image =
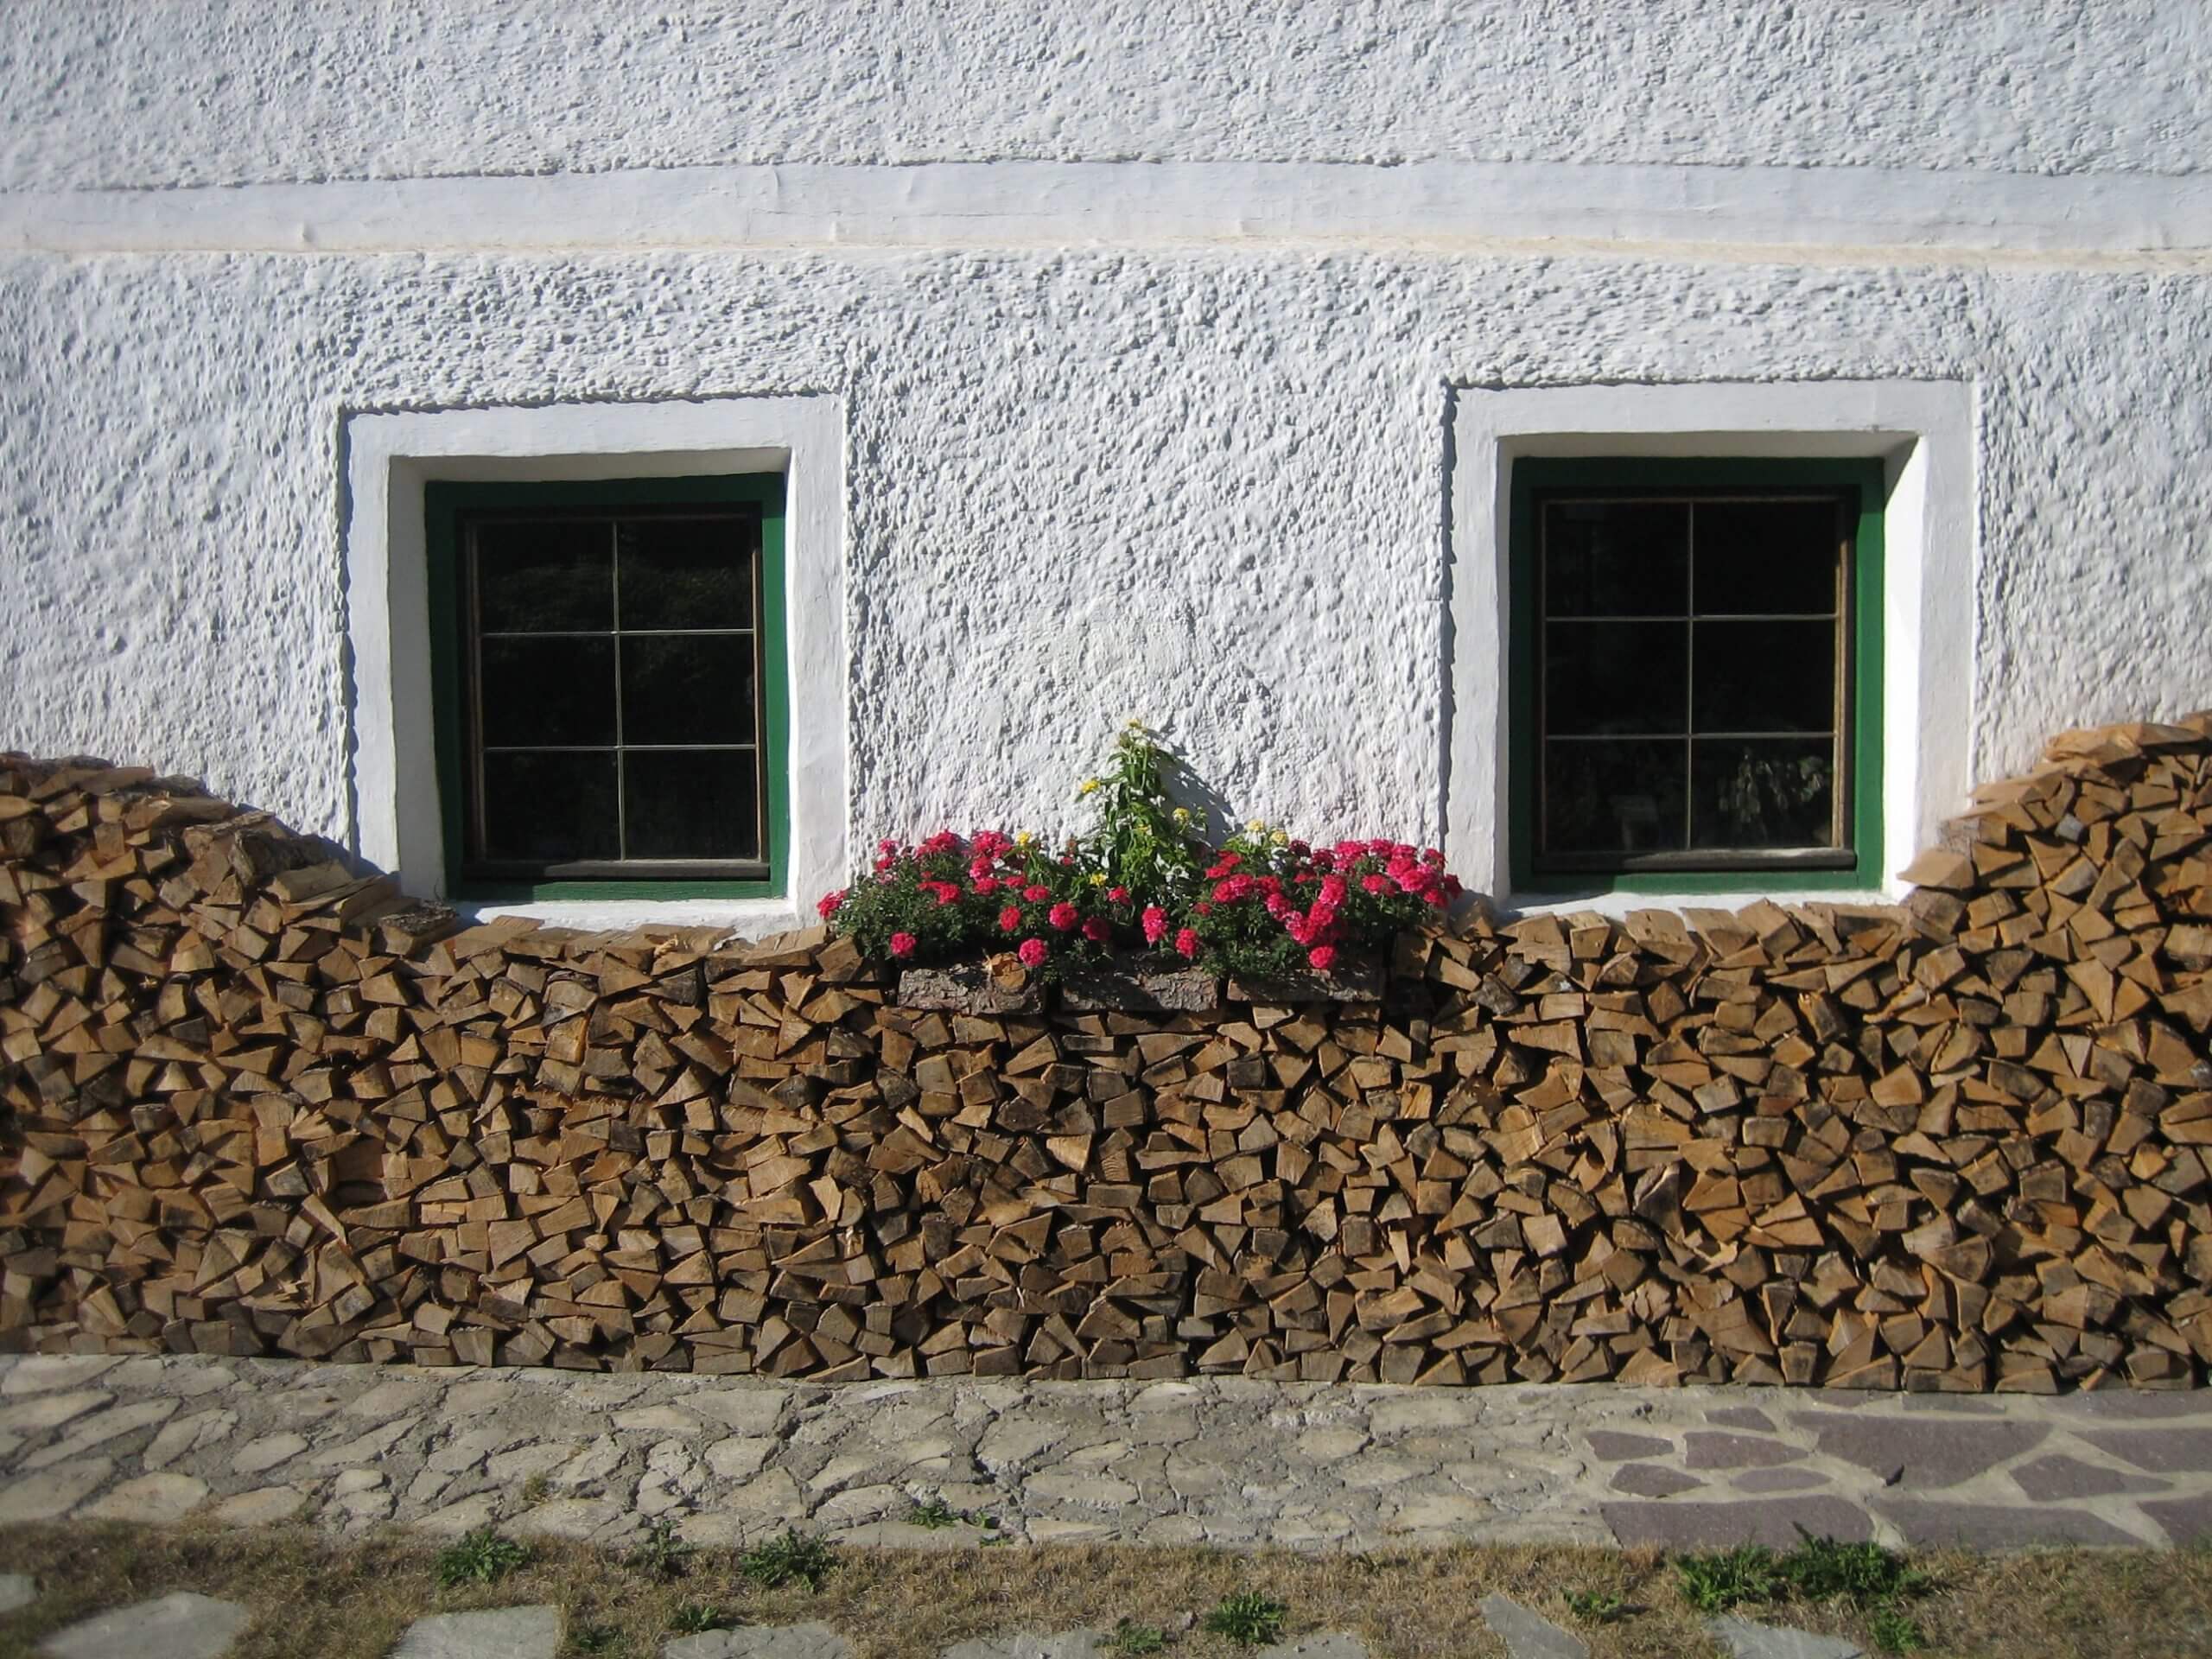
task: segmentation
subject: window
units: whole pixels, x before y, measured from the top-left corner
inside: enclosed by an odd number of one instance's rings
[[[782,477],[759,474],[555,483],[432,483],[425,487],[433,683],[446,861],[457,895],[472,899],[752,896],[779,891],[786,834]]]
[[[1513,833],[1516,883],[1534,889],[1861,886],[1879,880],[1881,473],[1879,464],[1852,461],[1700,461],[1623,458],[1517,461],[1513,469]]]

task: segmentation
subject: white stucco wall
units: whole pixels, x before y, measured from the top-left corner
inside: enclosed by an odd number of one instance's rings
[[[491,8],[55,3],[10,6],[0,79],[0,747],[103,753],[188,772],[317,830],[349,835],[342,432],[356,412],[738,396],[830,395],[846,420],[844,576],[851,831],[1067,817],[1067,788],[1128,712],[1163,722],[1235,807],[1301,824],[1437,836],[1447,829],[1452,389],[1707,381],[1945,380],[1972,389],[1972,697],[1955,734],[1976,777],[2018,766],[2059,727],[2212,704],[2212,177],[2203,175],[2212,24],[2196,6],[1808,7],[1636,6],[1567,22],[1530,6],[1299,8],[1288,21],[1226,7],[810,4],[652,22],[575,3]]]

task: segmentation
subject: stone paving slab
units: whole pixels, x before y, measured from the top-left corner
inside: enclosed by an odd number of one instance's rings
[[[1863,1647],[1849,1639],[1748,1620],[1731,1613],[1707,1619],[1707,1629],[1723,1644],[1732,1659],[1865,1659]]]
[[[1485,1597],[1478,1605],[1486,1624],[1504,1644],[1509,1659],[1589,1659],[1590,1647],[1579,1637],[1504,1595],[1494,1593]]]
[[[669,1374],[493,1369],[410,1370],[183,1356],[0,1356],[0,1408],[17,1427],[0,1433],[0,1522],[74,1517],[255,1525],[303,1517],[343,1536],[393,1522],[448,1535],[489,1522],[513,1532],[628,1543],[651,1517],[668,1516],[693,1542],[736,1546],[793,1524],[853,1542],[974,1548],[988,1539],[1345,1549],[1453,1542],[1792,1543],[1798,1528],[1893,1543],[1964,1535],[1999,1547],[2065,1542],[2167,1546],[2212,1530],[2212,1391],[1986,1397],[1601,1385],[1446,1389],[1207,1379],[1064,1382],[958,1378],[840,1385]],[[914,1504],[934,1497],[971,1520],[931,1531],[912,1524]]]
[[[662,1659],[852,1659],[853,1649],[845,1638],[821,1624],[784,1627],[760,1626],[710,1631],[671,1641],[662,1648]]]
[[[404,1634],[390,1659],[555,1659],[563,1641],[563,1624],[560,1610],[548,1604],[425,1617],[414,1622]]]
[[[251,1619],[247,1609],[238,1604],[192,1592],[180,1592],[117,1608],[67,1627],[47,1638],[37,1651],[51,1659],[220,1659]]]
[[[37,1598],[36,1582],[30,1575],[18,1573],[0,1573],[0,1615],[11,1612],[29,1605]]]

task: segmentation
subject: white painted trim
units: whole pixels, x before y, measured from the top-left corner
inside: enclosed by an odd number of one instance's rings
[[[1446,851],[1462,879],[1507,911],[1736,906],[1758,897],[1877,902],[1903,893],[1894,875],[1965,803],[1975,770],[1972,733],[1976,529],[1974,390],[1948,380],[1582,385],[1452,392],[1451,750],[1446,757]],[[1889,488],[1885,517],[1883,868],[1892,873],[1878,892],[1575,898],[1518,895],[1509,891],[1509,712],[1505,696],[1511,461],[1522,456],[1881,457]]]
[[[1048,248],[1175,245],[1422,245],[1466,252],[1524,245],[1713,254],[1764,249],[1861,257],[1884,250],[1888,264],[1958,257],[2157,263],[2212,251],[2212,175],[2020,174],[1972,170],[1453,161],[1409,163],[1009,162],[712,166],[542,175],[359,180],[0,194],[0,248],[54,253],[498,251],[669,248]]]
[[[786,893],[780,899],[486,907],[483,914],[522,913],[594,928],[644,922],[718,925],[755,934],[798,925],[810,898],[842,883],[847,870],[844,420],[839,399],[822,395],[353,414],[345,420],[347,497],[344,538],[352,672],[353,848],[365,860],[396,873],[408,893],[442,899],[445,884],[431,703],[424,487],[429,481],[557,480],[777,470],[786,472],[786,652],[790,681],[790,852]]]

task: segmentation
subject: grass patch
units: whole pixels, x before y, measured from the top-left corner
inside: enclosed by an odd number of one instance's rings
[[[837,1565],[834,1546],[821,1538],[800,1533],[794,1527],[750,1548],[739,1558],[740,1569],[747,1578],[765,1587],[772,1589],[795,1583],[804,1583],[810,1591],[818,1592],[823,1581]]]
[[[1112,1652],[1128,1656],[1157,1655],[1164,1651],[1167,1644],[1166,1633],[1158,1626],[1140,1623],[1124,1616],[1118,1620],[1112,1632],[1105,1638],[1103,1645]]]
[[[734,1627],[737,1622],[734,1616],[715,1605],[701,1602],[687,1602],[677,1608],[671,1618],[668,1629],[673,1633],[680,1635],[696,1634]]]
[[[1857,1615],[1877,1648],[1887,1653],[1910,1654],[1928,1646],[1925,1632],[1904,1604],[1929,1592],[1935,1587],[1929,1575],[1892,1551],[1872,1541],[1852,1542],[1805,1534],[1801,1528],[1801,1542],[1784,1554],[1756,1544],[1680,1557],[1674,1565],[1682,1599],[1701,1613],[1713,1614],[1745,1604],[1760,1605],[1790,1599],[1840,1606]]]
[[[558,1539],[533,1540],[531,1559],[495,1582],[441,1583],[435,1564],[449,1541],[389,1529],[345,1540],[304,1524],[262,1529],[40,1522],[0,1529],[0,1571],[25,1572],[40,1581],[37,1600],[0,1618],[0,1659],[34,1659],[39,1645],[64,1626],[127,1603],[186,1590],[238,1601],[251,1616],[230,1659],[387,1659],[410,1623],[426,1614],[537,1603],[560,1606],[570,1637],[563,1654],[656,1659],[687,1604],[722,1609],[747,1626],[824,1623],[851,1642],[857,1659],[915,1659],[981,1637],[1088,1628],[1146,1627],[1122,1652],[1145,1653],[1155,1631],[1173,1659],[1249,1659],[1252,1649],[1192,1624],[1224,1599],[1260,1586],[1295,1609],[1295,1629],[1357,1634],[1376,1659],[1460,1659],[1499,1650],[1478,1610],[1484,1595],[1501,1593],[1563,1623],[1573,1617],[1567,1593],[1618,1597],[1634,1616],[1576,1625],[1595,1659],[1712,1659],[1719,1651],[1677,1587],[1675,1560],[1658,1551],[1554,1544],[1380,1549],[1364,1554],[1095,1546],[841,1549],[815,1588],[801,1576],[771,1588],[744,1572],[739,1548],[702,1544],[674,1582],[634,1571],[624,1549]],[[2212,1652],[2212,1550],[2056,1550],[2004,1555],[1916,1551],[1907,1565],[1928,1578],[1926,1590],[1899,1603],[1913,1633],[1839,1600],[1811,1600],[1793,1587],[1756,1616],[1906,1654],[1912,1633],[1946,1659],[2171,1659]]]
[[[1569,1609],[1575,1618],[1583,1622],[1601,1624],[1611,1624],[1627,1616],[1631,1610],[1630,1605],[1622,1596],[1611,1591],[1578,1589],[1567,1592],[1566,1599]]]
[[[465,1534],[460,1540],[439,1551],[434,1567],[438,1581],[443,1588],[469,1584],[491,1585],[529,1564],[533,1555],[528,1546],[504,1536],[488,1524]]]
[[[1281,1637],[1289,1611],[1287,1605],[1263,1592],[1249,1591],[1226,1596],[1205,1618],[1201,1627],[1209,1633],[1219,1635],[1239,1646],[1255,1646],[1275,1642]]]
[[[668,1517],[658,1517],[645,1523],[644,1537],[628,1551],[627,1562],[635,1570],[657,1580],[671,1580],[681,1576],[696,1547],[677,1536],[676,1522]]]

